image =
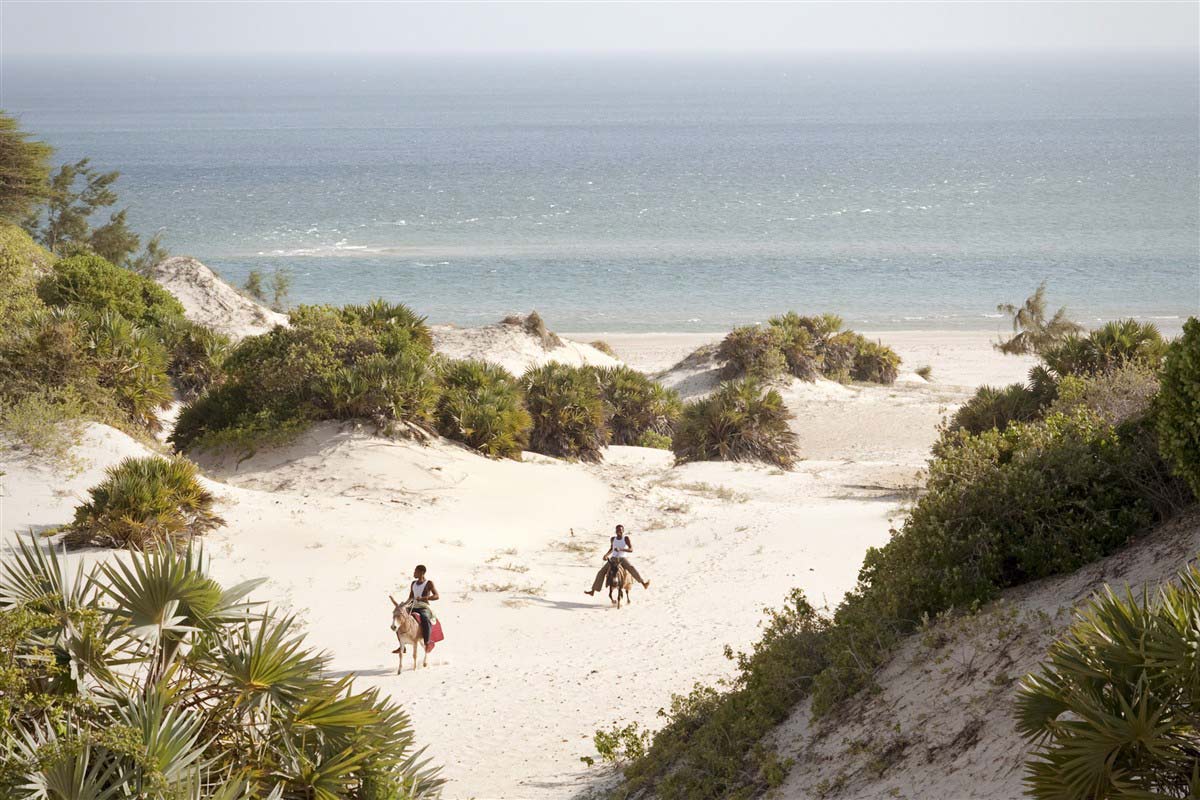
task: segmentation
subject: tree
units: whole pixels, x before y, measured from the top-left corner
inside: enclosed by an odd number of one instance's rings
[[[50,168],[48,161],[53,148],[43,142],[32,140],[29,134],[18,129],[16,119],[0,112],[0,220],[18,222],[26,217],[32,208],[47,195]]]
[[[1012,304],[999,304],[997,310],[1012,317],[1012,326],[1014,334],[1009,340],[998,343],[995,348],[1006,354],[1017,355],[1033,353],[1039,355],[1052,346],[1083,330],[1082,326],[1067,318],[1065,307],[1059,309],[1048,321],[1045,297],[1046,284],[1043,280],[1033,295],[1027,298],[1022,306],[1018,307]]]
[[[89,159],[85,158],[77,162],[61,166],[50,179],[48,198],[44,214],[40,210],[25,225],[40,243],[57,254],[90,250],[116,264],[126,265],[139,246],[139,237],[128,228],[125,210],[112,213],[108,222],[93,230],[90,220],[94,214],[115,204],[118,199],[112,186],[120,174],[116,171],[101,172],[91,167]]]

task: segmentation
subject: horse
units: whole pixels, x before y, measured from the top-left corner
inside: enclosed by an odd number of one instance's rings
[[[420,623],[412,612],[413,602],[397,603],[394,598],[388,595],[394,607],[392,618],[391,628],[396,634],[400,646],[392,652],[399,654],[399,663],[396,675],[401,674],[406,646],[411,645],[413,652],[413,670],[417,670],[417,650],[419,646],[423,648],[424,642]],[[428,652],[426,649],[421,666],[427,666]]]
[[[616,561],[616,569],[610,564],[606,577],[606,584],[609,590],[610,602],[616,605],[619,611],[623,593],[626,603],[631,603],[630,591],[633,584],[632,577],[622,564]],[[617,590],[616,599],[613,598],[613,589]]]

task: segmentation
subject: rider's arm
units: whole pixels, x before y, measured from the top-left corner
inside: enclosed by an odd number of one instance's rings
[[[626,543],[626,552],[633,552],[632,539],[627,536],[625,537]]]
[[[432,601],[440,599],[436,588],[432,580],[430,580],[427,585],[423,599],[428,601]]]

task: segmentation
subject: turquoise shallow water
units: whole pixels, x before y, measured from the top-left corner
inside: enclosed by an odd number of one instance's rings
[[[200,61],[4,62],[2,105],[58,148],[61,160],[85,155],[122,172],[121,195],[142,232],[161,230],[171,251],[195,255],[237,282],[251,269],[289,268],[295,275],[294,300],[343,303],[380,296],[407,301],[435,320],[474,324],[535,306],[560,330],[716,330],[785,310],[836,310],[859,327],[992,327],[996,302],[1020,299],[1046,278],[1052,297],[1086,320],[1130,314],[1161,319],[1168,328],[1200,307],[1200,83],[1194,61],[1054,61],[1023,58],[1019,61],[856,59],[825,60],[343,59]]]

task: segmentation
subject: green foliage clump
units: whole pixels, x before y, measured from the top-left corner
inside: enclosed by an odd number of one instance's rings
[[[782,610],[769,612],[762,636],[749,654],[726,651],[726,656],[736,661],[737,671],[728,691],[722,694],[699,685],[687,696],[673,696],[670,709],[658,712],[667,722],[655,736],[644,757],[634,759],[624,770],[625,781],[613,794],[619,798],[643,797],[648,790],[663,800],[753,797],[779,779],[768,774],[769,759],[754,751],[759,741],[788,716],[795,704],[809,691],[812,679],[826,664],[821,644],[828,623],[807,601],[801,591],[795,590]]]
[[[602,340],[596,340],[591,342],[590,341],[590,346],[599,351],[613,358],[617,358],[617,354],[607,342]]]
[[[141,458],[129,457],[107,470],[105,480],[89,490],[89,500],[77,508],[65,540],[70,547],[97,546],[145,550],[179,542],[220,526],[224,521],[213,511],[214,497],[202,484],[194,464],[181,456],[166,458],[153,456]]]
[[[1152,369],[1159,367],[1168,347],[1155,325],[1126,319],[1110,322],[1086,335],[1070,335],[1046,350],[1041,354],[1047,367],[1058,376],[1076,375],[1080,376],[1093,375],[1110,371],[1131,362],[1140,363]]]
[[[73,306],[96,314],[115,313],[140,326],[159,326],[182,318],[185,310],[176,298],[152,280],[127,269],[116,266],[101,257],[93,255],[78,255],[58,260],[51,272],[40,281],[38,288],[39,297],[48,305],[58,307]]]
[[[770,381],[787,374],[787,362],[782,349],[784,341],[783,333],[778,327],[749,325],[736,328],[723,339],[718,348],[717,357],[725,362],[724,375],[731,379],[747,377],[760,381]]]
[[[797,438],[788,423],[792,416],[778,391],[764,388],[754,380],[744,379],[725,383],[712,395],[685,405],[673,439],[673,449],[678,462],[714,460],[739,461],[763,461],[789,470],[798,458]]]
[[[990,430],[1005,431],[1010,423],[1031,421],[1039,417],[1046,407],[1046,400],[1024,384],[1015,383],[1003,388],[997,388],[985,385],[979,388],[973,396],[952,415],[946,427],[946,432],[952,436],[961,431],[974,436]]]
[[[36,292],[38,279],[52,266],[54,256],[38,245],[22,229],[9,225],[0,225],[0,287],[4,287],[0,294],[0,340],[7,338],[35,311],[43,306]]]
[[[16,118],[0,112],[0,221],[16,223],[23,222],[33,207],[45,198],[49,190],[48,182],[50,173],[49,160],[52,150],[49,145],[32,139],[29,133],[19,130]]]
[[[677,393],[655,382],[642,373],[626,366],[596,369],[607,414],[612,445],[635,445],[647,433],[670,437],[682,411],[682,403]]]
[[[431,337],[423,320],[404,305],[378,302],[341,307],[301,306],[290,314],[291,325],[243,340],[224,361],[225,383],[190,402],[181,413],[171,440],[179,449],[229,447],[245,450],[292,435],[320,419],[368,418],[388,427],[395,425],[431,428],[440,391],[436,371],[430,360]]]
[[[490,457],[518,459],[528,444],[532,420],[524,406],[521,388],[517,380],[504,369],[483,360],[450,361],[441,370],[443,392],[438,404],[437,429],[443,436],[461,442]]]
[[[873,342],[859,335],[856,342],[856,350],[853,362],[850,367],[850,375],[853,380],[890,385],[896,380],[901,359],[892,349],[879,342]]]
[[[1161,390],[1156,405],[1157,428],[1160,446],[1177,474],[1189,483],[1193,491],[1200,497],[1200,320],[1194,317],[1185,322],[1183,335],[1172,343],[1167,354],[1161,376]]]
[[[185,400],[192,400],[224,380],[224,363],[232,350],[232,343],[228,337],[214,330],[182,318],[174,318],[158,328],[157,333],[169,354],[167,372],[178,391]]]
[[[594,733],[593,742],[599,756],[607,763],[616,764],[643,757],[651,738],[651,732],[641,729],[639,723],[635,722],[619,727],[615,722],[609,730],[598,730]]]
[[[576,367],[558,363],[550,363],[526,371],[521,380],[527,409],[532,419],[529,448],[535,452],[553,456],[592,462],[601,461],[601,450],[609,441],[609,433],[599,379],[595,370],[585,367]]]
[[[807,381],[815,381],[823,366],[821,355],[829,326],[835,322],[839,328],[842,320],[832,315],[815,318],[802,317],[790,310],[787,314],[772,318],[767,322],[780,338],[780,347],[787,365],[788,372],[795,377]]]
[[[417,748],[408,715],[376,690],[356,693],[350,677],[329,677],[329,657],[310,649],[294,619],[266,610],[246,597],[261,580],[225,588],[209,577],[199,552],[169,546],[122,560],[97,563],[85,572],[68,569],[53,551],[21,539],[16,552],[0,566],[0,750],[0,796],[7,798],[210,798],[217,800],[296,798],[417,800],[436,796],[443,781]]]
[[[672,450],[673,446],[673,437],[669,435],[658,434],[653,431],[646,431],[635,441],[635,446],[657,449],[668,450]]]
[[[1166,583],[1154,597],[1120,596],[1107,587],[1093,599],[1064,636],[1054,643],[1041,670],[1024,678],[1017,699],[1017,731],[1038,748],[1026,762],[1028,795],[1041,800],[1116,800],[1135,797],[1184,798],[1197,796],[1200,755],[1200,664],[1194,644],[1200,640],[1200,570],[1193,566],[1181,574],[1177,584]]]

